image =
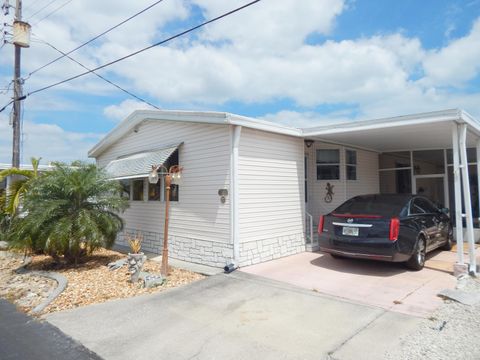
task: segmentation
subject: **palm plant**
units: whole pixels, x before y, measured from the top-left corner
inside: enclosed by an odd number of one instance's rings
[[[66,261],[77,263],[80,257],[90,253],[99,247],[111,247],[119,231],[123,229],[123,221],[118,214],[127,208],[128,204],[127,200],[121,196],[121,190],[118,183],[108,179],[105,173],[94,165],[76,162],[73,167],[62,164],[55,164],[55,168],[34,181],[30,190],[24,198],[24,217],[18,216],[12,223],[10,240],[13,247],[28,248],[34,251],[42,251],[58,259],[62,254]]]
[[[41,158],[37,158],[31,157],[32,170],[24,170],[16,168],[12,168],[0,171],[0,182],[9,177],[15,177],[14,181],[9,186],[5,193],[1,195],[0,204],[1,213],[2,212],[10,216],[14,216],[16,214],[17,210],[21,203],[24,196],[28,191],[31,185],[32,181],[38,177],[38,168]]]

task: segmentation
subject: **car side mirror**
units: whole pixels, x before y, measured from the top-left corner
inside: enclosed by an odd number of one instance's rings
[[[447,208],[441,208],[439,209],[441,213],[446,214],[448,215],[449,213],[449,209]]]

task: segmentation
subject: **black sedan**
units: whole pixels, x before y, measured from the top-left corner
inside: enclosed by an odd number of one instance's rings
[[[320,250],[329,253],[334,257],[342,257],[359,258],[399,262],[406,262],[407,266],[414,270],[421,270],[424,266],[426,253],[441,247],[447,250],[451,250],[453,239],[453,230],[451,222],[447,214],[448,210],[439,208],[428,199],[422,196],[407,194],[374,194],[354,197],[344,203],[331,213],[320,217],[318,227]]]

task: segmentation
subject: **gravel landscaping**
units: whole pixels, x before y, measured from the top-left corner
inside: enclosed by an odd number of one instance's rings
[[[19,309],[28,312],[47,299],[50,294],[57,286],[57,282],[47,278],[30,274],[17,274],[13,271],[23,265],[22,256],[18,254],[14,254],[3,251],[0,251],[0,297],[8,300],[16,304]]]
[[[417,329],[402,340],[401,347],[387,354],[385,359],[390,360],[421,359],[450,360],[454,359],[471,360],[476,360],[480,359],[480,342],[477,340],[480,332],[480,303],[471,306],[462,304],[452,300],[445,300],[444,304],[428,318],[423,321]],[[468,293],[480,293],[480,279],[467,277],[458,281],[457,289],[462,290]]]
[[[170,267],[167,281],[161,286],[150,288],[143,288],[139,283],[133,284],[128,281],[130,277],[126,265],[114,271],[108,269],[107,264],[120,259],[124,259],[126,255],[111,250],[99,249],[77,266],[62,264],[54,264],[52,258],[45,256],[34,256],[28,270],[53,271],[66,277],[68,281],[67,287],[42,313],[49,313],[69,309],[110,300],[129,297],[161,291],[167,289],[184,285],[204,278],[204,276],[190,271]],[[36,306],[48,297],[57,285],[56,281],[42,277],[25,274],[15,274],[14,270],[22,265],[22,257],[0,250],[0,296],[14,303],[25,312],[29,312]],[[160,263],[152,260],[147,260],[142,271],[156,274],[160,273]]]

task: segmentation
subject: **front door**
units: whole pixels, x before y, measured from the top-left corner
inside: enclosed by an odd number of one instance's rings
[[[416,194],[425,196],[436,204],[440,207],[446,207],[446,198],[445,179],[444,175],[435,175],[431,176],[425,175],[415,176],[415,186]]]

